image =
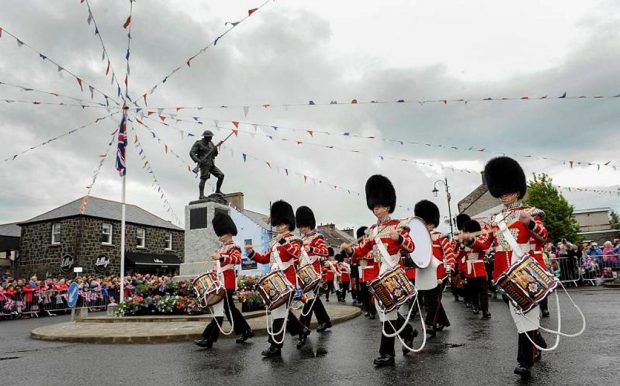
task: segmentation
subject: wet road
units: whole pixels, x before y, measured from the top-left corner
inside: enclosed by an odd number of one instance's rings
[[[313,332],[306,347],[299,351],[295,349],[293,339],[287,338],[281,359],[262,360],[260,352],[265,346],[265,337],[254,338],[252,343],[237,346],[232,339],[221,339],[211,351],[203,351],[189,343],[150,345],[92,345],[35,341],[29,338],[29,332],[35,327],[68,320],[62,317],[0,322],[0,385],[67,385],[88,384],[121,385],[139,384],[160,385],[249,384],[267,385],[296,383],[300,385],[398,385],[402,384],[439,385],[449,384],[470,385],[521,384],[520,378],[512,374],[516,355],[516,332],[505,305],[499,300],[489,302],[493,318],[489,321],[480,320],[449,296],[443,300],[452,326],[429,342],[423,352],[403,357],[398,347],[395,368],[374,369],[371,363],[378,350],[380,323],[361,317],[334,327],[331,332],[321,334]],[[582,308],[588,320],[588,329],[580,338],[563,338],[557,351],[544,354],[541,362],[535,366],[530,383],[550,385],[568,384],[616,385],[620,376],[620,290],[571,290],[572,296]],[[563,330],[573,332],[579,328],[579,320],[565,296],[561,296]],[[553,314],[544,324],[554,328],[556,320]]]

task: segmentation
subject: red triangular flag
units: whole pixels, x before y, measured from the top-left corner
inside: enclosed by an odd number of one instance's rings
[[[147,104],[147,96],[146,92],[143,96],[144,102],[146,106]]]
[[[351,104],[357,104],[358,103],[357,99],[353,99],[351,102]]]
[[[149,116],[155,113],[154,111],[148,111],[147,114],[147,116]]]
[[[306,130],[312,138],[313,135],[313,130]]]
[[[232,132],[233,132],[235,136],[238,136],[239,132],[239,130],[233,129],[232,128]]]
[[[188,164],[187,167],[187,168],[189,172],[191,172],[191,168]]]
[[[573,168],[573,161],[569,161],[570,167],[571,168]]]
[[[3,31],[1,26],[0,29],[0,38],[2,35],[2,31]]]
[[[304,143],[301,141],[297,141],[297,143],[298,145]]]
[[[188,67],[190,67],[190,63],[191,59],[188,59],[186,63]]]
[[[254,8],[249,10],[248,11],[248,16],[250,16],[255,12],[259,9],[258,8]]]
[[[137,117],[135,118],[137,122],[143,125],[143,121],[141,120],[139,120],[141,119]]]
[[[76,77],[76,79],[80,87],[81,91],[83,91],[82,80],[78,77]]]
[[[168,146],[169,145],[165,144],[165,152],[168,153]]]
[[[232,124],[236,127],[234,128],[238,128],[239,124],[239,122],[237,121],[232,121]]]
[[[161,115],[159,117],[162,122],[164,122],[166,118],[165,116]]]
[[[183,108],[181,107],[176,107],[176,110],[177,112],[181,110]]]
[[[129,16],[126,20],[124,24],[123,23],[123,28],[127,29],[126,28],[130,25],[131,20],[131,16]]]

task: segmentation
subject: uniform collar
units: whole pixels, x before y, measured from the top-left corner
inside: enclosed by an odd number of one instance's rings
[[[513,203],[508,205],[504,205],[504,209],[509,210],[514,209],[521,208],[523,205],[521,201],[522,200],[518,200]]]

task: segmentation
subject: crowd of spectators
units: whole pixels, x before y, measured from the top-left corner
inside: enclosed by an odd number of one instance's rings
[[[564,240],[555,244],[551,242],[545,243],[544,254],[548,263],[549,269],[555,273],[561,280],[575,280],[582,279],[589,280],[597,278],[612,278],[614,274],[614,269],[620,269],[620,239],[614,239],[616,240],[604,242],[602,249],[596,241],[588,241],[577,244]]]

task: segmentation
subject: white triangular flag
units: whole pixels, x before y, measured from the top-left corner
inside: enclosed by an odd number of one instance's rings
[[[251,106],[243,106],[244,117],[247,117],[250,107]]]

